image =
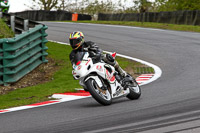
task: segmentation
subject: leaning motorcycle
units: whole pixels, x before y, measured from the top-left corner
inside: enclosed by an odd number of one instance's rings
[[[90,57],[88,52],[77,52],[77,53],[74,58],[74,61],[72,73],[75,80],[79,80],[79,84],[87,91],[89,91],[93,98],[98,102],[103,105],[109,105],[112,103],[112,99],[118,98],[124,96],[132,100],[137,99],[141,96],[141,91],[140,87],[136,81],[131,75],[127,74],[127,76],[125,77],[120,76],[120,74],[116,71],[114,67],[104,62],[105,61],[96,62]]]

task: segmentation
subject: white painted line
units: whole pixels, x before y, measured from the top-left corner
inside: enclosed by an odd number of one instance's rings
[[[0,114],[3,113],[13,112],[16,111],[28,109],[39,107],[50,105],[59,103],[59,102],[57,99],[56,101],[54,100],[50,101],[46,101],[50,103],[38,105],[37,106],[35,105],[28,105],[17,107],[10,108],[2,110],[0,110]]]
[[[58,100],[44,101],[46,102],[37,103],[29,105],[22,106],[18,107],[8,108],[9,109],[0,110],[0,114],[2,113],[6,113],[16,111],[28,109],[39,107],[43,107],[44,106],[56,104],[65,102],[70,101],[86,98],[91,97],[89,94],[88,96],[89,92],[81,91],[84,89],[80,90],[82,89],[78,90],[83,92],[77,93],[70,93],[56,94],[52,95],[51,99],[52,98],[54,98]],[[82,93],[82,97],[81,95]]]

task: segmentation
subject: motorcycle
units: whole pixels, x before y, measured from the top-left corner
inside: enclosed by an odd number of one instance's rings
[[[106,63],[102,60],[99,62],[95,62],[93,58],[90,57],[88,52],[77,52],[76,56],[75,54],[74,60],[72,74],[75,80],[79,80],[79,84],[85,89],[83,90],[89,91],[93,98],[99,103],[103,105],[109,105],[112,103],[112,99],[115,99],[124,96],[132,100],[137,99],[141,96],[141,91],[140,87],[134,78],[129,74],[126,75],[126,77],[122,77],[115,69],[114,67]],[[116,53],[115,53],[111,56],[116,57]]]
[[[8,12],[10,5],[9,1],[8,0],[4,0],[0,2],[0,12],[3,12],[8,13]]]

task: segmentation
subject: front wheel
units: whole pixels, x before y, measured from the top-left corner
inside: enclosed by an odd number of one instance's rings
[[[104,90],[100,88],[94,79],[89,79],[86,83],[87,89],[95,100],[101,104],[104,105],[110,105],[112,102],[112,98],[110,93],[109,90]]]
[[[140,98],[141,94],[141,89],[139,85],[138,84],[135,79],[131,82],[133,83],[130,83],[128,88],[130,89],[130,93],[127,95],[127,99],[128,98],[132,100],[135,100]]]

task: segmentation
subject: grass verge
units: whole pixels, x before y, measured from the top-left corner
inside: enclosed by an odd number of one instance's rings
[[[71,48],[70,46],[62,45],[57,43],[51,42],[49,42],[45,45],[49,48],[47,52],[50,54],[47,56],[55,60],[60,67],[60,68],[53,76],[51,81],[46,83],[40,84],[38,85],[15,90],[8,93],[4,95],[0,95],[0,109],[5,109],[10,107],[26,105],[30,104],[49,100],[49,96],[50,96],[55,93],[56,93],[72,92],[76,90],[73,88],[79,88],[81,87],[78,82],[78,81],[73,79],[71,71],[72,71],[72,67],[69,58],[69,53],[71,52]],[[143,67],[144,65],[137,62],[136,62],[122,58],[117,58],[118,61],[125,70],[130,68],[133,69],[139,67]]]
[[[9,38],[14,37],[14,32],[7,26],[3,20],[4,19],[0,19],[0,39],[3,38]]]
[[[157,23],[149,22],[145,22],[141,23],[143,22],[127,21],[77,21],[74,23],[87,23],[100,24],[104,24],[119,25],[132,26],[137,27],[152,28],[163,29],[172,30],[183,31],[196,32],[200,32],[200,26],[186,25],[169,24],[163,23]],[[71,21],[63,21],[66,22],[73,22]]]

